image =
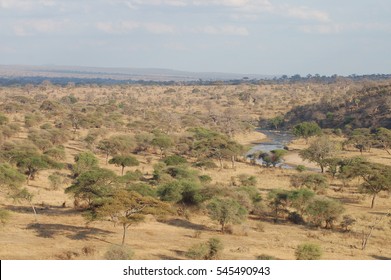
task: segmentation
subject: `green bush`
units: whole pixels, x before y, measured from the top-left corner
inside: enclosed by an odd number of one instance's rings
[[[300,172],[304,172],[306,169],[307,168],[303,165],[298,165],[297,167],[296,165],[296,170]]]
[[[322,252],[322,251],[319,245],[315,244],[307,243],[305,243],[298,246],[295,252],[296,259],[299,260],[318,260],[321,258]]]
[[[198,244],[193,246],[187,251],[186,256],[187,257],[191,259],[198,260],[213,260],[218,259],[223,249],[223,245],[220,239],[218,238],[210,238],[207,242]]]
[[[2,209],[0,209],[0,222],[3,226],[4,225],[9,221],[10,217],[10,212],[6,210]]]
[[[218,168],[218,165],[215,164],[214,161],[210,160],[202,160],[197,162],[193,165],[196,167],[198,167],[203,168],[201,167],[208,169],[213,169]]]
[[[122,246],[114,245],[109,248],[104,255],[104,259],[109,260],[131,260],[134,255],[134,252],[127,246]]]
[[[183,164],[187,163],[187,161],[184,157],[177,155],[172,155],[164,158],[163,161],[167,166],[174,166]]]
[[[202,184],[203,183],[210,183],[212,180],[211,176],[207,175],[200,175],[199,178]]]

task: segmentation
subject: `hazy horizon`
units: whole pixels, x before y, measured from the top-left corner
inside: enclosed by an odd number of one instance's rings
[[[210,73],[233,73],[267,75],[288,75],[301,74],[340,75],[389,73],[391,57],[388,53],[391,46],[391,3],[385,0],[343,1],[319,1],[299,0],[294,2],[285,0],[148,0],[144,1],[134,0],[63,1],[57,0],[0,0],[0,63],[4,65],[69,66],[89,67],[163,69],[191,72]]]

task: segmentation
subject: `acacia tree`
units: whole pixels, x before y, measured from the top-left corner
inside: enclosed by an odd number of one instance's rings
[[[106,158],[106,165],[108,162],[108,158],[110,155],[114,155],[116,152],[115,144],[111,141],[108,139],[104,139],[100,141],[97,146],[97,149],[101,151],[105,154]]]
[[[335,141],[331,141],[328,137],[320,137],[311,143],[311,144],[307,149],[303,150],[299,153],[302,158],[311,162],[315,162],[321,168],[321,172],[324,173],[324,170],[327,165],[326,159],[330,158],[334,156],[338,150],[338,145]]]
[[[158,134],[152,139],[151,144],[154,146],[158,147],[160,150],[160,157],[163,158],[164,151],[173,146],[173,141],[170,136],[169,136],[165,134]]]
[[[37,214],[34,206],[32,203],[32,195],[28,192],[26,188],[22,189],[22,185],[25,180],[25,176],[9,165],[7,164],[0,164],[0,192],[7,192],[8,196],[16,200],[23,200],[28,201],[33,210],[35,216],[35,220],[37,220]]]
[[[228,199],[214,198],[207,206],[208,212],[211,219],[218,221],[221,226],[221,232],[224,233],[227,224],[231,223],[238,224],[242,222],[247,216],[247,210],[242,206],[234,199]]]
[[[73,194],[75,201],[75,206],[79,206],[80,202],[84,202],[87,203],[87,208],[93,208],[94,206],[99,204],[101,200],[112,192],[112,186],[116,183],[117,177],[113,171],[101,168],[94,168],[94,169],[86,171],[80,174],[75,180],[72,185],[65,189],[65,193],[69,193]]]
[[[101,205],[93,208],[90,213],[89,218],[93,220],[98,219],[108,219],[115,224],[119,224],[123,227],[122,242],[123,246],[125,243],[127,229],[132,225],[136,224],[144,220],[146,214],[161,215],[169,211],[169,205],[149,196],[144,196],[134,191],[129,191],[122,189],[118,189],[114,191],[102,201]]]
[[[376,130],[376,135],[375,133],[376,140],[389,155],[391,155],[390,151],[389,150],[391,146],[391,130],[384,128],[381,127]]]
[[[74,158],[75,163],[72,168],[73,169],[74,177],[76,177],[80,175],[80,174],[89,170],[91,170],[98,167],[98,160],[94,154],[90,152],[86,151],[88,152],[82,152],[76,155]]]
[[[374,142],[374,135],[372,135],[370,129],[366,128],[355,128],[351,133],[347,141],[348,144],[352,144],[359,150],[361,154],[366,150],[370,151],[371,148]]]
[[[344,211],[343,206],[338,201],[323,197],[315,197],[312,201],[306,208],[306,212],[310,220],[313,224],[317,226],[321,226],[324,221],[325,223],[325,228],[332,228],[333,224]]]
[[[194,147],[195,151],[196,151],[202,155],[208,157],[218,159],[221,170],[223,167],[222,159],[231,159],[233,169],[235,166],[235,157],[243,152],[243,148],[240,144],[235,141],[229,139],[227,136],[210,131],[204,129],[204,130],[197,132],[196,137],[199,140],[195,142]]]
[[[134,166],[138,166],[139,165],[139,161],[134,157],[129,155],[127,156],[116,156],[109,160],[110,165],[111,164],[115,164],[117,166],[121,166],[122,170],[121,171],[121,175],[123,175],[125,166],[126,167]]]
[[[322,131],[318,124],[314,122],[303,122],[294,126],[292,130],[293,134],[297,137],[300,137],[305,139],[306,141],[306,143],[308,143],[308,139],[313,136],[318,136],[322,134]]]
[[[360,185],[359,190],[363,193],[368,194],[372,196],[371,204],[371,208],[374,208],[376,196],[382,191],[391,192],[391,168],[385,165],[376,163],[371,163],[364,160],[354,162],[350,165],[343,168],[344,175],[352,178],[356,177],[360,177],[364,182]]]

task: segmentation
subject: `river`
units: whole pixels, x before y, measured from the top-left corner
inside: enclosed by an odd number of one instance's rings
[[[258,151],[267,152],[278,149],[284,149],[284,147],[290,143],[294,138],[294,136],[290,133],[286,131],[259,130],[256,130],[266,135],[267,137],[265,140],[259,143],[254,146],[247,152],[247,156],[248,156]],[[282,162],[282,163],[278,164],[277,166],[288,169],[292,169],[293,167]],[[256,161],[260,164],[264,162],[260,159]]]

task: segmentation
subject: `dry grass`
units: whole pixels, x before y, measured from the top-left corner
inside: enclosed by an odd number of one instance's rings
[[[345,233],[338,230],[324,230],[295,225],[288,223],[274,224],[266,217],[250,217],[244,225],[233,226],[232,234],[222,235],[219,231],[220,226],[201,213],[191,213],[190,221],[176,216],[168,217],[163,221],[157,221],[151,216],[144,223],[129,228],[126,244],[135,252],[134,259],[186,259],[185,253],[192,245],[207,241],[210,237],[219,237],[224,244],[223,259],[255,259],[257,255],[266,254],[279,259],[295,259],[295,248],[300,244],[307,242],[319,244],[323,250],[323,259],[372,259],[391,258],[391,225],[386,222],[375,229],[365,251],[361,251],[362,230],[366,231],[375,219],[391,208],[391,200],[385,196],[378,197],[376,209],[369,209],[370,198],[354,192],[354,185],[351,189],[338,191],[333,187],[327,191],[327,195],[343,201],[346,209],[345,213],[357,218],[357,222],[350,232]],[[34,195],[33,201],[38,211],[37,222],[29,205],[15,203],[2,197],[0,201],[2,207],[10,210],[12,215],[8,224],[0,228],[0,259],[102,259],[108,248],[121,242],[122,228],[105,221],[86,224],[80,212],[72,208],[73,202],[72,198],[64,194],[65,185],[57,190],[51,190],[47,178],[53,171],[42,171],[28,188]],[[192,100],[194,106],[175,106],[175,114],[193,114],[198,111],[206,112],[208,108],[204,106],[205,96],[214,94],[220,96],[218,107],[215,103],[210,109],[220,113],[230,106],[229,102],[237,102],[242,114],[255,118],[278,115],[289,110],[292,106],[316,101],[321,97],[317,94],[328,87],[319,85],[299,85],[261,85],[256,87],[247,85],[206,87],[197,86],[201,93],[192,93],[194,87],[174,86],[174,90],[181,93],[182,100]],[[164,93],[168,88],[161,86],[147,87],[135,86],[124,90],[117,85],[112,88],[98,88],[80,87],[72,90],[75,96],[86,102],[93,96],[95,101],[105,103],[112,94],[124,98],[133,98],[153,109],[172,108],[172,104],[178,96]],[[212,177],[213,181],[229,185],[232,177],[242,174],[256,175],[257,187],[265,198],[268,190],[275,188],[290,188],[289,176],[297,171],[260,167],[238,162],[235,169],[207,170],[199,172]],[[72,163],[75,155],[86,148],[82,140],[87,134],[88,130],[80,130],[76,138],[65,145],[67,163]],[[290,145],[291,151],[285,158],[288,164],[318,168],[314,165],[302,161],[298,155],[298,150],[305,148],[305,144],[299,141]],[[232,100],[228,99],[229,94],[239,93],[249,91],[260,97],[258,105],[239,103],[237,96]],[[381,150],[373,149],[371,153],[363,154],[372,161],[391,165],[391,156]],[[257,132],[238,134],[235,139],[245,145],[259,142],[265,137]],[[153,160],[149,165],[144,156],[137,156],[141,163],[137,168],[145,174],[151,174],[153,170],[152,165],[159,160],[159,155],[149,155]],[[99,159],[101,166],[113,170],[120,176],[120,168],[105,164],[105,158],[101,155]],[[50,94],[58,98],[69,93],[69,89],[57,88]],[[17,93],[4,88],[0,90],[3,96],[22,93],[23,89],[14,89]],[[359,155],[358,151],[348,151],[343,156]],[[22,121],[24,115],[17,113],[12,118]],[[18,134],[15,139],[26,138],[25,131]],[[126,170],[136,170],[135,166]],[[341,184],[334,180],[333,185]],[[116,132],[111,130],[108,135]],[[61,207],[65,201],[66,207]]]

